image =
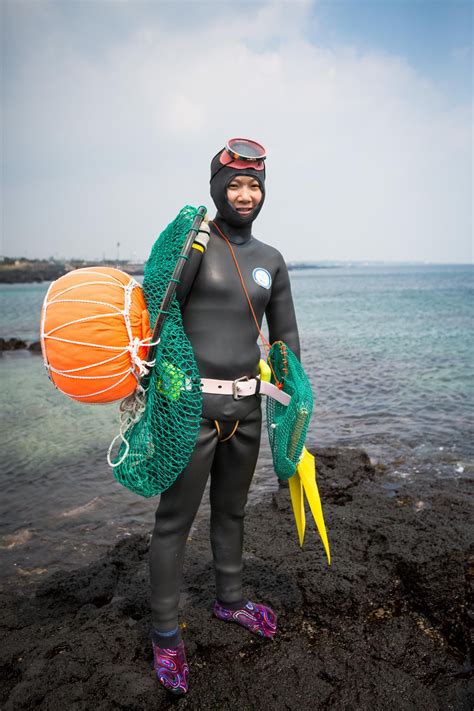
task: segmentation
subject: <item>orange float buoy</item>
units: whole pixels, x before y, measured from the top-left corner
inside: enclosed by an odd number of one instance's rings
[[[139,377],[147,372],[146,356],[151,340],[151,332],[142,289],[137,281],[119,269],[104,267],[89,267],[71,271],[51,284],[43,303],[41,323],[41,342],[44,361],[50,378],[56,387],[70,398],[83,402],[94,403],[106,403],[122,399],[133,393],[137,386]]]

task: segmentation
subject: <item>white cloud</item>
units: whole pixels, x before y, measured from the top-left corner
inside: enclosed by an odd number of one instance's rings
[[[136,17],[132,31],[108,41],[99,54],[71,47],[68,28],[49,5],[48,33],[31,37],[14,84],[5,91],[6,174],[4,232],[6,253],[85,255],[113,254],[116,242],[121,241],[123,255],[146,256],[154,236],[186,202],[212,204],[208,195],[208,167],[210,158],[230,135],[250,135],[268,147],[267,203],[255,227],[255,235],[278,246],[288,259],[421,259],[441,261],[465,261],[471,258],[471,163],[470,106],[453,106],[437,87],[400,59],[345,47],[322,49],[304,37],[311,2],[228,5],[214,18],[210,11],[200,24],[164,22],[155,14],[148,22]]]

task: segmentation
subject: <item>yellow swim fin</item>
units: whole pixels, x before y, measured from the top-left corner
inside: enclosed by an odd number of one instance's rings
[[[306,521],[304,505],[304,498],[303,485],[298,471],[296,471],[294,475],[288,479],[289,488],[292,506],[300,544],[301,548],[303,545],[305,531]]]
[[[308,500],[310,507],[313,516],[326,552],[329,566],[330,564],[330,550],[319,493],[316,481],[316,470],[314,456],[304,448],[302,457],[297,467],[297,471],[295,475],[300,477],[301,485]]]

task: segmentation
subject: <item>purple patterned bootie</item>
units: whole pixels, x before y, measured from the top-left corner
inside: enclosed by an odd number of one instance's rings
[[[235,622],[246,628],[253,633],[271,639],[275,636],[277,629],[277,619],[275,614],[269,607],[249,601],[241,608],[234,610],[223,606],[216,600],[213,606],[213,612],[214,616],[223,621]]]
[[[167,690],[176,695],[181,695],[186,693],[188,689],[188,679],[189,669],[187,664],[184,645],[182,640],[176,648],[161,648],[153,643],[154,661],[154,670],[159,681]]]

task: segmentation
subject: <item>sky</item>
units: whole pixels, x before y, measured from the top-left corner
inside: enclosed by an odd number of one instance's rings
[[[146,260],[155,238],[185,204],[206,205],[213,217],[215,210],[209,195],[209,160],[232,136],[245,136],[263,143],[267,150],[266,202],[252,230],[256,237],[279,248],[287,260],[407,261],[469,263],[473,260],[472,213],[472,5],[464,0],[301,0],[274,1],[48,0],[0,0],[1,24],[2,213],[0,255],[14,257],[114,259]]]

